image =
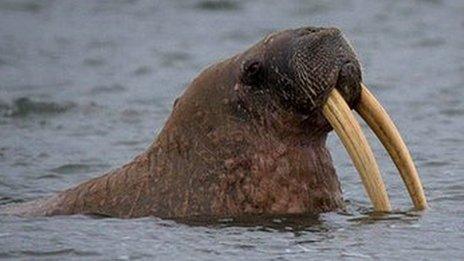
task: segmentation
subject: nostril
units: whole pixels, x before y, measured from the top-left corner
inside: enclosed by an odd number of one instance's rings
[[[320,32],[322,30],[324,30],[324,28],[318,27],[307,27],[299,29],[299,34],[300,36],[304,36],[314,34]]]
[[[324,28],[314,27],[307,27],[303,29],[304,32],[309,33],[314,33],[318,32]]]
[[[337,28],[329,27],[306,27],[299,30],[298,31],[299,36],[306,37],[311,37],[311,39],[316,39],[314,38],[323,39],[331,39],[331,38],[335,39],[339,39],[342,35],[341,31]]]

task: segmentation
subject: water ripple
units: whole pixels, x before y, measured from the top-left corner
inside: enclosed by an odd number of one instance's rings
[[[59,103],[55,102],[50,102],[36,101],[30,98],[26,97],[20,97],[22,98],[15,99],[12,105],[4,104],[0,105],[0,112],[3,111],[4,116],[15,117],[23,117],[34,114],[52,114],[63,113],[68,111],[76,106],[76,104],[72,102]]]
[[[52,169],[49,171],[59,174],[67,174],[84,173],[100,171],[101,170],[109,167],[108,165],[102,164],[65,164],[58,167]]]

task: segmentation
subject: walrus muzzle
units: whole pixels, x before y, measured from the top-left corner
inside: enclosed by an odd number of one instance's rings
[[[387,212],[391,211],[390,201],[376,161],[373,153],[366,138],[363,133],[359,124],[352,113],[347,103],[337,89],[333,89],[323,107],[323,114],[332,126],[340,138],[360,175],[364,186],[368,196],[372,202],[375,211],[383,212]],[[406,186],[413,203],[416,209],[421,210],[426,208],[427,204],[422,185],[411,156],[405,144],[393,122],[385,110],[365,85],[361,82],[361,93],[359,102],[354,108],[370,127],[379,139],[386,149],[397,167]]]

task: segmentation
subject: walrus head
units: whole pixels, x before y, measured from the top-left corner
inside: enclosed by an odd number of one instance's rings
[[[310,114],[324,104],[329,92],[336,87],[344,94],[344,98],[353,106],[360,97],[361,68],[355,53],[343,36],[340,30],[335,28],[323,28],[307,27],[294,30],[281,31],[272,34],[243,54],[241,58],[241,66],[238,84],[242,87],[256,93],[255,99],[265,92],[271,93],[286,107],[297,111],[303,114]]]
[[[391,211],[391,206],[377,164],[368,143],[350,109],[355,109],[371,127],[389,152],[400,172],[416,208],[425,209],[426,201],[418,175],[407,148],[387,113],[362,82],[361,67],[354,51],[338,28],[326,28],[306,27],[293,30],[286,30],[271,34],[237,58],[239,61],[240,67],[235,87],[242,107],[257,118],[269,118],[271,111],[280,116],[278,121],[286,121],[282,118],[299,118],[297,125],[311,136],[321,136],[334,128],[345,146],[360,174],[368,195],[377,211]]]

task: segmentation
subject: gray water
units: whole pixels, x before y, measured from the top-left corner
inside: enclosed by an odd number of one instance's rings
[[[229,220],[214,222],[187,223],[151,218],[127,220],[78,216],[27,218],[0,216],[0,258],[58,260],[74,258],[105,259],[287,259],[462,259],[464,255],[464,100],[464,1],[424,1],[294,1],[290,4],[283,1],[161,1],[125,0],[103,1],[1,0],[0,5],[0,204],[20,202],[47,196],[126,163],[149,145],[169,114],[174,100],[194,76],[206,66],[243,50],[270,32],[280,29],[310,25],[340,27],[356,48],[364,66],[364,80],[387,108],[404,136],[416,161],[431,208],[423,213],[413,212],[408,196],[393,164],[371,133],[367,133],[378,159],[395,211],[386,217],[373,215],[357,174],[337,137],[331,133],[329,143],[347,203],[347,213],[330,213],[315,217],[262,219],[240,222]]]

